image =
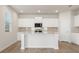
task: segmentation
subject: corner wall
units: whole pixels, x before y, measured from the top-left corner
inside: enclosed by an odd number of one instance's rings
[[[12,20],[12,31],[10,32],[5,32],[4,27],[4,13],[6,10],[7,6],[0,6],[0,51],[1,51],[9,46],[17,41],[17,17],[18,17],[16,13],[16,12],[11,9],[10,8],[12,15],[13,19]]]
[[[59,15],[59,29],[60,33],[59,31],[60,35],[60,41],[64,41],[71,42],[71,33],[72,25],[71,27],[72,23],[72,15],[71,11],[64,11],[66,12],[61,12]]]

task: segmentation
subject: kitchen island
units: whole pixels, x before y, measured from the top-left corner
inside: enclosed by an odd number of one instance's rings
[[[51,34],[47,33],[29,33],[25,32],[27,33],[22,33],[21,37],[22,35],[21,40],[21,49],[30,48],[49,48],[58,49],[59,48],[58,45],[59,37],[58,33]]]

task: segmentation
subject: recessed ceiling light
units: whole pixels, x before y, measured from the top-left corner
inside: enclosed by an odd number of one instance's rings
[[[20,13],[23,13],[23,10],[20,10]]]
[[[56,14],[57,13],[60,11],[56,10]]]
[[[42,11],[38,10],[37,12],[40,13]]]

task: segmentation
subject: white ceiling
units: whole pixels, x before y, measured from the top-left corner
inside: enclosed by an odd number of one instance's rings
[[[11,7],[15,9],[19,14],[34,14],[39,13],[36,11],[40,10],[40,14],[47,13],[51,14],[56,13],[56,9],[57,10],[60,12],[68,10],[74,10],[79,9],[79,5],[69,5],[71,6],[67,5],[12,5]],[[23,11],[23,12],[22,13],[22,11]]]

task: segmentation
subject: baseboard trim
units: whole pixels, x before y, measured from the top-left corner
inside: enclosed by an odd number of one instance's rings
[[[71,42],[73,44],[79,46],[78,44]]]
[[[61,40],[58,41],[62,42],[66,42],[71,43],[71,41]]]
[[[59,41],[62,42],[69,43],[79,46],[79,44],[73,43],[75,42],[63,41]]]
[[[0,48],[0,52],[4,51],[6,49],[17,42],[17,40],[15,41],[12,43],[11,43],[5,47],[1,49]]]

